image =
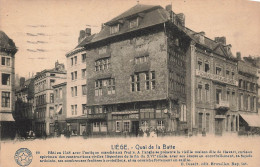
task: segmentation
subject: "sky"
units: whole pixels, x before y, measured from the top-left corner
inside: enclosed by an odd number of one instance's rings
[[[65,54],[76,47],[80,29],[91,28],[93,33],[99,33],[102,23],[106,22],[132,7],[138,3],[136,0],[0,0],[0,29],[6,33],[15,43],[18,48],[18,51],[15,56],[15,72],[21,76],[27,77],[45,69],[53,68],[56,60],[66,65],[66,59]],[[175,13],[184,13],[186,18],[186,26],[191,29],[198,32],[204,31],[207,37],[213,39],[218,36],[225,36],[228,44],[232,44],[232,51],[234,55],[239,51],[245,56],[251,55],[254,56],[260,56],[260,2],[241,0],[148,0],[139,0],[140,4],[159,5],[163,7],[172,3],[172,8]]]

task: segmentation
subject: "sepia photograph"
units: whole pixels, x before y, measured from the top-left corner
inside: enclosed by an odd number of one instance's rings
[[[31,167],[106,166],[170,166],[174,167],[189,166],[231,166],[260,167],[260,162],[260,101],[259,97],[260,69],[260,0],[254,0],[98,0],[0,0],[0,153],[0,166],[7,167]]]

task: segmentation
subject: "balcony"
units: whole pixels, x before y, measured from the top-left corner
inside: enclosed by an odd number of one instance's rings
[[[230,106],[228,101],[226,101],[220,100],[218,104],[215,105],[215,109],[225,111],[229,110]]]
[[[212,80],[223,83],[231,85],[238,86],[238,81],[237,81],[233,79],[228,78],[218,75],[210,73],[204,72],[205,71],[201,71],[197,69],[196,70],[196,76],[200,76],[200,77]]]

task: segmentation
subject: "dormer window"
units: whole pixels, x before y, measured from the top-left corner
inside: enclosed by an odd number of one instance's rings
[[[119,32],[119,24],[117,24],[110,27],[110,34],[114,34],[118,32]]]
[[[133,28],[138,27],[138,17],[129,21],[129,28]]]

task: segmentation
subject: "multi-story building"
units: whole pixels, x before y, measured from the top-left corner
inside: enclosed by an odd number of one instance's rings
[[[54,117],[55,122],[54,125],[55,130],[57,133],[61,133],[64,132],[67,128],[66,120],[67,104],[66,105],[67,101],[66,85],[67,83],[65,82],[61,82],[63,83],[58,83],[54,85],[53,84],[54,94],[54,112],[55,110]]]
[[[34,105],[34,80],[35,79],[31,78],[25,81],[25,79],[26,78],[22,77],[20,79],[20,86],[15,89],[15,95],[16,99],[15,104],[15,111],[13,115],[16,122],[17,129],[20,136],[21,135],[22,137],[26,137],[26,132],[28,132],[31,130],[33,130],[34,124],[33,118],[34,114],[33,103]]]
[[[80,35],[78,41],[79,43],[77,47],[68,53],[66,54],[67,62],[67,115],[66,122],[68,123],[69,129],[74,134],[82,135],[83,132],[85,128],[85,125],[86,119],[81,117],[84,113],[84,109],[86,105],[87,101],[87,93],[86,78],[87,74],[86,69],[86,49],[80,44],[90,41],[93,37],[95,35],[91,35],[91,29],[87,28],[85,31],[83,30],[80,31]]]
[[[1,95],[0,102],[0,122],[1,134],[1,138],[7,138],[14,137],[15,135],[15,123],[12,114],[15,108],[15,104],[14,102],[15,98],[14,91],[14,86],[15,80],[14,82],[15,74],[15,55],[17,51],[15,44],[12,39],[11,39],[2,31],[0,31],[0,97]]]
[[[249,62],[245,61],[242,60],[240,52],[237,53],[238,63],[238,79],[239,83],[238,86],[238,110],[240,115],[239,120],[239,131],[242,133],[255,130],[255,128],[260,127],[260,117],[258,114],[258,104],[257,106],[258,98],[258,79],[259,79],[257,75],[258,74],[258,70],[256,66]]]
[[[185,19],[183,14],[176,14],[171,11],[171,6],[167,6],[165,10],[160,6],[154,6],[138,4],[125,12],[104,24],[100,32],[94,36],[93,40],[80,44],[86,48],[87,94],[87,102],[86,115],[81,117],[86,119],[87,131],[93,134],[126,134],[137,135],[138,130],[156,129],[160,132],[174,132],[187,130],[185,81],[186,71],[185,54],[189,46],[190,37],[179,28],[185,26]]]
[[[187,61],[190,67],[188,76],[187,77],[187,84],[189,95],[186,97],[189,104],[187,108],[190,112],[188,114],[190,132],[195,133],[201,133],[204,131],[207,133],[221,135],[225,132],[237,132],[238,128],[237,96],[237,60],[232,55],[230,45],[226,45],[226,37],[216,37],[215,41],[206,37],[204,32],[196,33],[191,30],[186,28],[186,32],[190,35],[193,40],[191,47],[190,53],[187,54]]]
[[[55,120],[54,115],[55,117],[54,95],[53,88],[52,86],[56,83],[66,82],[66,73],[65,69],[64,64],[60,64],[57,62],[55,62],[55,68],[47,70],[44,70],[36,74],[35,78],[34,79],[35,97],[34,110],[35,108],[34,116],[35,114],[34,120],[35,118],[35,131],[37,136],[45,135],[50,135],[54,134],[54,126]]]

